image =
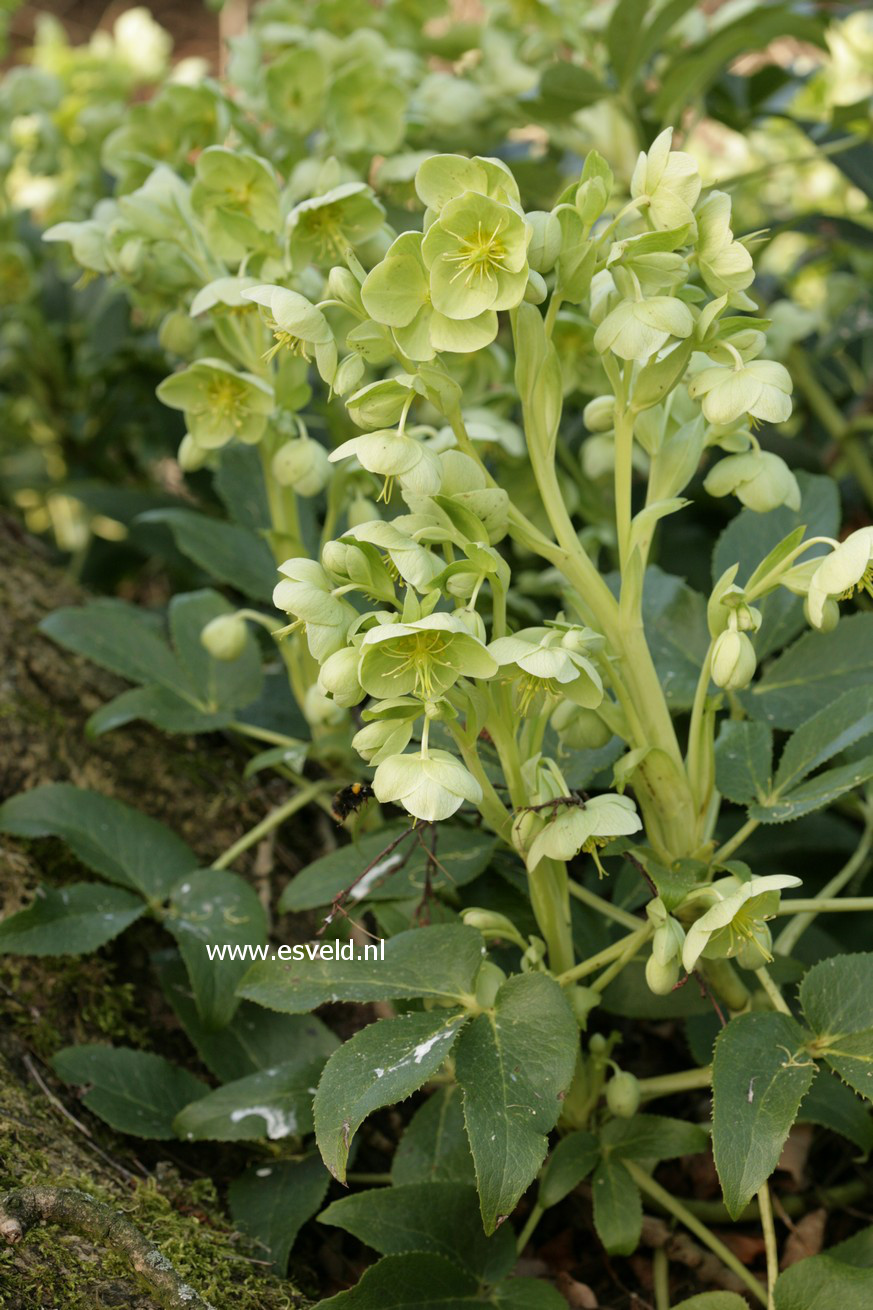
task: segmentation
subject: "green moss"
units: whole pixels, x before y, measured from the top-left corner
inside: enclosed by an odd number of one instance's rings
[[[198,1291],[221,1310],[297,1310],[307,1304],[290,1281],[270,1275],[260,1253],[227,1226],[210,1180],[184,1181],[174,1168],[162,1164],[148,1181],[129,1182],[98,1154],[90,1139],[76,1134],[43,1097],[24,1087],[0,1059],[0,1190],[37,1183],[79,1188],[104,1203],[119,1209],[148,1237]],[[53,1227],[31,1233],[22,1245],[0,1249],[0,1304],[6,1310],[90,1310],[121,1305],[136,1310],[153,1310],[155,1303],[144,1292],[125,1260]]]

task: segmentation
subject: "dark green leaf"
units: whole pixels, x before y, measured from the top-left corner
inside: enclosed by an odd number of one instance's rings
[[[802,1102],[798,1115],[799,1122],[816,1124],[836,1132],[855,1144],[867,1156],[873,1148],[873,1113],[867,1103],[859,1098],[853,1091],[829,1071],[821,1070],[817,1075],[809,1092]]]
[[[268,1251],[277,1272],[282,1277],[286,1272],[289,1255],[301,1226],[316,1213],[322,1203],[331,1178],[317,1154],[299,1161],[278,1160],[251,1168],[231,1183],[228,1192],[231,1215],[236,1226]]]
[[[653,566],[646,570],[644,587],[643,612],[645,627],[653,658],[666,699],[673,711],[689,708],[692,704],[701,666],[709,646],[705,599],[680,579]]]
[[[706,1151],[709,1144],[709,1134],[702,1126],[659,1115],[637,1114],[629,1119],[614,1118],[606,1126],[601,1136],[602,1143],[610,1148],[612,1155],[623,1158],[658,1161]]]
[[[241,996],[286,1013],[303,1013],[329,1001],[365,1001],[425,998],[458,1003],[473,996],[476,979],[485,951],[479,931],[463,925],[440,925],[406,931],[384,943],[384,959],[363,958],[363,949],[352,942],[336,942],[333,947],[348,950],[355,958],[338,960],[323,958],[261,962],[251,967],[238,990]],[[311,948],[314,952],[330,947],[332,943],[321,943]]]
[[[856,1267],[842,1262],[828,1253],[801,1260],[781,1273],[776,1282],[774,1293],[775,1310],[841,1310],[868,1310],[873,1300],[873,1269]]]
[[[599,1143],[592,1133],[585,1131],[575,1131],[560,1139],[551,1154],[541,1175],[537,1202],[544,1208],[549,1208],[559,1203],[593,1170],[600,1157]]]
[[[749,816],[763,823],[780,823],[795,819],[830,804],[841,796],[873,777],[873,754],[864,758],[821,773],[801,784],[781,798],[773,799],[766,804],[749,806]]]
[[[277,581],[276,564],[266,543],[254,533],[238,525],[227,523],[187,509],[154,510],[140,517],[141,522],[166,524],[170,529],[180,550],[213,577],[234,587],[245,596],[260,600],[269,600]]]
[[[718,738],[715,745],[716,783],[719,792],[728,799],[738,804],[747,804],[768,795],[771,785],[771,770],[773,735],[768,724],[752,720],[724,720],[721,725]]]
[[[189,873],[174,888],[165,925],[175,937],[190,979],[201,1020],[208,1026],[220,1028],[231,1020],[238,1004],[235,993],[237,985],[250,966],[247,958],[209,959],[207,946],[227,945],[230,949],[248,944],[258,945],[266,941],[266,918],[264,910],[254,890],[241,878],[224,870],[206,869]]]
[[[183,1108],[176,1116],[173,1125],[178,1136],[187,1140],[205,1140],[226,1141],[267,1139],[276,1140],[302,1136],[311,1131],[314,1087],[324,1061],[319,1060],[302,1068],[296,1063],[280,1064],[239,1079],[211,1092]]]
[[[775,789],[782,795],[798,785],[806,776],[841,752],[861,741],[873,732],[873,685],[847,692],[803,724],[790,737],[781,756],[775,779]]]
[[[383,1255],[417,1251],[442,1255],[484,1281],[492,1282],[509,1273],[516,1260],[514,1233],[508,1224],[487,1237],[483,1229],[475,1187],[453,1182],[418,1182],[355,1194],[334,1202],[318,1217],[321,1223],[332,1224],[344,1229]]]
[[[402,1100],[418,1089],[438,1070],[449,1054],[467,1015],[454,1011],[439,1010],[427,1012],[418,1012],[376,1022],[359,1031],[331,1056],[322,1075],[314,1103],[316,1138],[326,1166],[334,1176],[343,1182],[351,1140],[363,1120],[375,1110]]]
[[[161,731],[172,733],[213,732],[228,726],[234,716],[229,710],[206,712],[192,701],[164,687],[155,685],[129,689],[111,700],[92,714],[86,723],[89,736],[96,737],[132,721],[141,720]]]
[[[311,1064],[320,1057],[325,1060],[339,1046],[339,1039],[314,1015],[283,1015],[247,1002],[242,1003],[227,1026],[215,1032],[205,1025],[199,1015],[185,966],[175,952],[167,952],[154,961],[163,991],[202,1061],[221,1082],[228,1082],[279,1064],[302,1066]]]
[[[367,835],[353,845],[345,846],[309,864],[285,889],[279,903],[280,911],[300,911],[330,905],[336,895],[352,884],[370,864],[374,864],[350,893],[349,901],[388,899],[395,900],[413,896],[421,897],[425,888],[428,860],[426,852],[413,832],[382,860],[376,859],[404,829],[389,827]],[[440,826],[437,853],[438,865],[431,870],[432,884],[439,890],[465,885],[486,868],[495,846],[495,838],[486,832],[445,824]]]
[[[722,1031],[716,1043],[713,1067],[713,1145],[715,1161],[729,1214],[736,1218],[775,1169],[782,1147],[815,1074],[815,1065],[804,1049],[808,1034],[789,1016],[779,1013],[751,1013],[734,1018]]]
[[[161,1140],[174,1139],[173,1120],[180,1109],[209,1090],[200,1080],[157,1055],[127,1048],[96,1045],[69,1046],[56,1055],[52,1062],[55,1072],[66,1082],[91,1087],[82,1098],[86,1107],[116,1130],[139,1137]]]
[[[810,969],[801,982],[799,996],[805,1018],[815,1034],[814,1053],[823,1057],[840,1078],[868,1100],[873,1100],[873,953],[834,956],[821,961]]]
[[[189,695],[194,692],[170,648],[155,629],[155,622],[139,607],[116,600],[99,600],[86,606],[62,608],[48,615],[40,624],[40,630],[66,649],[84,657],[136,683],[155,683]]]
[[[187,846],[168,828],[120,801],[67,783],[51,783],[12,798],[0,808],[0,830],[22,837],[60,837],[81,861],[99,875],[161,902],[179,877],[196,865],[196,858]]]
[[[427,1253],[412,1253],[385,1257],[369,1268],[355,1287],[320,1302],[318,1310],[458,1310],[463,1307],[482,1303],[478,1295],[478,1280],[444,1257]]]
[[[832,703],[851,688],[868,686],[870,679],[870,652],[873,647],[873,613],[859,613],[844,617],[833,631],[828,633],[808,632],[768,666],[762,677],[743,698],[750,715],[781,728],[795,728]]]
[[[493,1011],[478,1015],[460,1037],[455,1058],[457,1079],[464,1092],[464,1115],[475,1165],[485,1231],[492,1232],[503,1217],[509,1215],[538,1172],[547,1151],[546,1135],[555,1125],[574,1070],[579,1041],[577,1025],[558,983],[543,974],[531,973],[511,976],[499,989]]]
[[[598,1235],[608,1254],[631,1255],[639,1243],[642,1223],[642,1201],[638,1187],[620,1160],[610,1156],[601,1160],[594,1173],[592,1185],[594,1223]]]
[[[437,1091],[427,1098],[415,1113],[406,1128],[392,1160],[391,1177],[395,1185],[424,1181],[475,1183],[475,1172],[464,1123],[461,1091],[454,1084]]]
[[[31,956],[80,955],[94,951],[121,933],[144,913],[146,908],[141,898],[118,888],[82,882],[58,889],[44,887],[38,888],[33,904],[0,922],[0,953]]]

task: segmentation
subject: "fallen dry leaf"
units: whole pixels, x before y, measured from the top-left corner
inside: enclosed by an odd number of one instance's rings
[[[577,1281],[568,1274],[563,1272],[558,1274],[555,1280],[556,1289],[564,1296],[572,1310],[598,1310],[599,1303],[593,1290],[586,1284]]]
[[[784,1246],[780,1267],[784,1269],[810,1256],[818,1254],[822,1250],[827,1219],[827,1212],[823,1207],[808,1213],[794,1224]]]

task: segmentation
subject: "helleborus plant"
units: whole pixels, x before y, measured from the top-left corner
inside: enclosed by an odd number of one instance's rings
[[[443,129],[414,116],[439,99],[420,58],[383,64],[391,47],[328,6],[339,27],[325,39],[267,21],[234,53],[240,67],[263,47],[272,61],[262,86],[250,68],[245,95],[259,123],[284,104],[287,120],[259,130],[243,116],[195,159],[154,170],[90,224],[59,232],[92,268],[112,269],[139,308],[170,316],[189,309],[191,335],[166,328],[179,350],[160,395],[188,427],[180,463],[208,478],[235,522],[186,509],[162,517],[181,549],[252,604],[219,612],[196,593],[170,615],[169,641],[140,626],[134,635],[146,654],[117,664],[141,683],[97,716],[96,731],[127,715],[230,732],[257,745],[250,771],[271,770],[295,792],[217,863],[217,873],[310,802],[329,810],[338,784],[354,841],[303,869],[282,895],[280,909],[323,912],[326,937],[345,938],[349,923],[388,938],[378,976],[365,962],[263,962],[232,975],[224,997],[291,1020],[331,1002],[378,1002],[387,1009],[308,1074],[296,1110],[293,1163],[314,1143],[329,1174],[344,1183],[365,1117],[424,1088],[442,1098],[454,1152],[477,1232],[497,1243],[526,1188],[540,1180],[525,1235],[591,1171],[596,1227],[608,1252],[628,1255],[638,1243],[641,1193],[671,1210],[672,1197],[652,1179],[652,1161],[708,1148],[702,1125],[640,1112],[646,1101],[715,1085],[714,1154],[732,1215],[755,1196],[767,1225],[768,1180],[817,1067],[864,1092],[854,1051],[838,1045],[822,1014],[823,974],[805,975],[798,1018],[791,988],[806,966],[794,949],[807,924],[862,872],[865,853],[801,902],[796,874],[772,869],[758,829],[808,820],[830,805],[870,843],[873,713],[863,662],[869,614],[836,623],[837,604],[869,586],[869,528],[838,541],[837,501],[768,448],[792,435],[792,374],[768,353],[767,320],[758,316],[751,257],[728,192],[705,189],[693,154],[653,131],[631,166],[614,169],[567,125],[560,176],[529,158],[516,176],[502,158],[429,148]],[[647,1079],[617,1065],[611,1015],[682,1021],[708,1014],[726,1025],[714,1055],[698,1032],[693,1069]],[[719,540],[705,592],[658,566],[693,553],[684,534],[696,510],[732,496],[744,507]],[[147,890],[149,911],[166,924],[185,913],[190,882]],[[76,834],[59,807],[31,818],[11,808],[8,823]],[[191,988],[215,1021],[201,960],[179,943]],[[7,931],[27,947],[56,913],[54,902]],[[92,648],[86,620],[66,616],[55,635],[78,652]],[[845,1002],[839,1030],[864,1040],[866,1017]],[[746,1133],[745,1170],[723,1141],[735,1126]],[[387,5],[370,15],[375,26],[401,21],[410,7]],[[491,72],[465,82],[477,103],[493,95]],[[140,902],[123,900],[93,913],[139,916]],[[768,1295],[735,1258],[730,1267],[759,1300]],[[587,157],[578,177],[566,173],[574,142]],[[437,1155],[422,1109],[410,1122]],[[227,920],[204,927],[199,940],[218,940]],[[129,630],[128,610],[98,621]],[[845,977],[869,978],[867,955]],[[547,73],[536,101],[548,120]],[[181,1128],[199,1114],[180,1106]]]

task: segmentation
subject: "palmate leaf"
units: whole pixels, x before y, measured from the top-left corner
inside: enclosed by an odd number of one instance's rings
[[[843,617],[837,627],[829,633],[807,632],[772,662],[752,688],[740,696],[751,717],[763,720],[775,727],[794,729],[831,704],[850,689],[868,687],[870,679],[870,652],[873,647],[873,613],[857,613]]]
[[[173,1126],[178,1135],[187,1140],[230,1141],[268,1139],[272,1141],[292,1137],[300,1137],[311,1131],[313,1089],[325,1061],[317,1060],[306,1067],[293,1063],[276,1065],[226,1084],[182,1109],[175,1117]]]
[[[548,1281],[512,1276],[484,1290],[476,1277],[441,1255],[420,1252],[386,1256],[368,1269],[355,1287],[319,1303],[319,1310],[461,1310],[465,1307],[493,1306],[500,1310],[566,1310],[566,1301]]]
[[[639,1243],[642,1224],[642,1199],[636,1183],[619,1159],[608,1156],[601,1159],[595,1170],[592,1182],[593,1210],[595,1228],[608,1254],[631,1255]]]
[[[718,738],[715,745],[716,785],[722,795],[737,804],[747,804],[768,794],[770,789],[773,734],[769,725],[751,720],[725,720],[721,725]]]
[[[460,1037],[455,1057],[456,1077],[464,1092],[464,1115],[475,1165],[485,1232],[492,1232],[502,1218],[508,1216],[541,1167],[547,1148],[546,1134],[554,1127],[573,1074],[578,1046],[578,1027],[559,984],[544,974],[530,973],[510,977],[498,991],[493,1011],[478,1015]]]
[[[391,1177],[393,1185],[424,1181],[475,1184],[475,1172],[463,1117],[462,1094],[457,1086],[453,1084],[436,1091],[425,1100],[408,1123],[392,1160]]]
[[[235,588],[245,596],[262,601],[270,599],[276,579],[275,563],[268,547],[261,537],[244,527],[219,520],[190,509],[160,509],[150,511],[140,517],[140,522],[165,524],[170,530],[180,551],[206,571],[212,577]]]

